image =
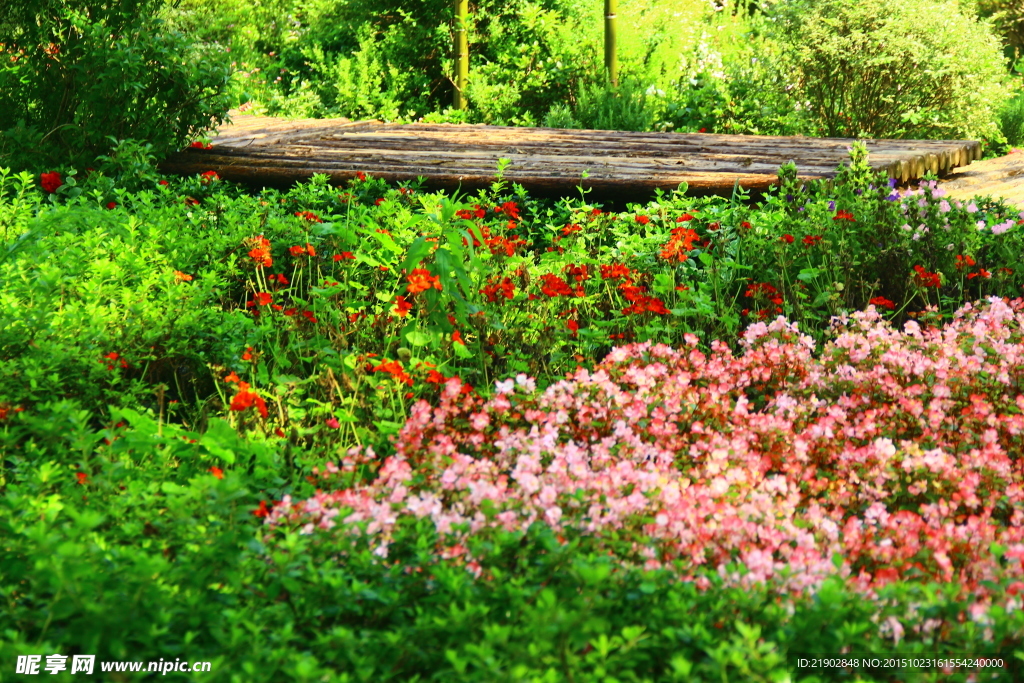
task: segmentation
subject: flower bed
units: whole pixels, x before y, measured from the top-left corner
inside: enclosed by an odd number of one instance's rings
[[[1020,575],[1024,551],[1024,494],[1020,456],[1024,449],[1024,302],[993,299],[978,308],[967,305],[942,329],[909,322],[901,333],[883,321],[873,308],[838,322],[837,336],[818,360],[811,355],[813,341],[783,319],[755,325],[744,334],[742,356],[716,342],[709,356],[696,349],[694,336],[682,350],[646,343],[616,348],[594,372],[583,370],[539,393],[526,375],[496,383],[495,395],[486,401],[463,391],[457,379],[447,381],[439,406],[417,402],[374,482],[320,492],[303,501],[282,500],[265,520],[270,526],[300,525],[304,533],[350,533],[361,528],[384,558],[394,526],[402,516],[428,517],[445,540],[442,557],[461,558],[478,574],[481,568],[467,551],[467,537],[498,528],[518,532],[538,521],[562,536],[593,535],[604,549],[650,568],[672,567],[684,576],[709,567],[740,586],[767,580],[797,593],[836,573],[867,592],[900,578],[951,583],[984,594],[983,582]],[[327,490],[361,462],[375,455],[353,449],[343,461],[317,472]]]

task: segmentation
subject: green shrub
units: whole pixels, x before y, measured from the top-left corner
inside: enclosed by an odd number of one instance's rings
[[[84,167],[112,148],[108,136],[151,144],[155,155],[166,155],[183,147],[195,134],[222,120],[229,106],[225,95],[231,71],[225,55],[206,46],[192,44],[183,34],[165,31],[161,23],[152,17],[160,0],[113,3],[84,0],[68,3],[52,3],[37,10],[18,0],[9,39],[0,50],[4,54],[0,68],[0,132],[0,159],[18,168],[40,169],[65,165]]]
[[[1000,111],[999,116],[1000,130],[1007,140],[1008,144],[1020,146],[1024,145],[1024,93],[1021,93],[1007,103],[1005,107]]]
[[[792,95],[807,108],[818,134],[843,137],[944,139],[994,137],[998,132],[994,113],[1007,95],[1004,85],[1005,68],[999,44],[988,26],[964,14],[956,3],[932,0],[909,0],[899,3],[871,0],[859,2],[790,0],[775,6],[776,35],[781,42],[785,57],[798,78]]]

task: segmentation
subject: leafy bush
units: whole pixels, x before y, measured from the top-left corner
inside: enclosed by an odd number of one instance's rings
[[[1020,93],[1016,97],[1009,101],[999,113],[999,122],[1001,132],[1006,139],[1009,145],[1024,146],[1024,93]]]
[[[86,166],[111,149],[109,136],[151,144],[155,155],[165,155],[181,148],[197,133],[222,120],[229,106],[225,96],[231,70],[223,53],[193,43],[182,34],[165,31],[158,20],[150,18],[161,3],[157,0],[140,0],[128,3],[109,3],[82,0],[72,3],[52,3],[33,10],[35,3],[16,2],[12,37],[0,49],[4,62],[0,69],[0,157],[20,168],[41,169],[47,166]]]
[[[975,138],[998,135],[994,114],[1007,95],[1003,82],[1006,71],[998,41],[987,26],[965,15],[956,3],[921,0],[893,3],[876,0],[852,3],[841,0],[818,2],[793,0],[775,5],[777,28],[774,33],[782,45],[785,58],[799,77],[793,95],[805,105],[818,133],[834,137],[914,138]]]

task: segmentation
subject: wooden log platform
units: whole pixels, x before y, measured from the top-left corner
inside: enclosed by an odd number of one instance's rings
[[[1024,150],[1015,150],[1009,155],[977,162],[968,167],[953,170],[940,184],[950,197],[965,200],[978,196],[989,196],[1003,200],[1024,210]]]
[[[213,170],[225,179],[257,186],[284,187],[323,173],[338,185],[362,172],[394,182],[424,177],[427,189],[476,190],[494,183],[499,159],[510,159],[503,177],[537,195],[574,195],[579,187],[591,189],[595,198],[630,198],[653,193],[656,188],[671,192],[685,181],[691,194],[731,194],[736,183],[757,194],[777,183],[778,167],[792,160],[797,166],[800,179],[833,178],[839,166],[849,162],[848,149],[853,139],[580,130],[419,123],[399,124],[341,119],[295,120],[235,115],[231,123],[218,129],[210,150],[189,148],[165,160],[160,167],[164,173],[188,175]],[[871,165],[904,184],[930,171],[941,175],[981,157],[979,141],[865,140]]]

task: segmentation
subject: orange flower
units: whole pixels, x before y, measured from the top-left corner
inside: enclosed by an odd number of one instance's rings
[[[191,281],[193,280],[193,277],[180,271],[174,271],[175,278],[176,282]]]
[[[439,291],[443,288],[438,277],[431,275],[430,271],[424,268],[417,268],[412,271],[407,278],[409,282],[407,289],[410,294],[415,294],[433,288]]]
[[[452,333],[452,342],[461,344],[465,346],[465,342],[462,338],[460,331],[457,330]]]
[[[81,485],[85,484],[87,480],[87,474],[83,472],[76,473],[77,483]]]
[[[255,295],[257,304],[261,306],[269,305],[272,301],[272,295],[268,293],[264,292],[257,292]]]
[[[215,478],[219,479],[223,479],[223,471],[219,467],[213,466],[208,470]]]

